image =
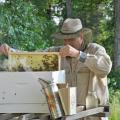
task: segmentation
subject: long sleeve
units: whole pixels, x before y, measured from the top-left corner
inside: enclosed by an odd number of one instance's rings
[[[111,59],[110,59],[109,55],[108,55],[103,47],[97,44],[93,44],[93,46],[92,45],[90,49],[88,50],[93,51],[95,50],[93,49],[97,50],[97,51],[93,53],[91,52],[87,54],[87,57],[84,63],[86,66],[98,76],[102,78],[103,77],[104,77],[110,72],[112,65]],[[95,45],[97,45],[97,47],[93,47]]]

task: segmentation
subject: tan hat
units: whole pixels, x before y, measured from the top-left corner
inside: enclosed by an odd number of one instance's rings
[[[75,19],[69,18],[65,20],[60,31],[60,32],[53,34],[52,37],[59,39],[64,39],[75,38],[79,36],[80,36],[80,32],[82,28],[82,24],[80,19]]]

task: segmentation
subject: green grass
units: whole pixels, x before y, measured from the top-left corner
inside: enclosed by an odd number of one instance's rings
[[[117,92],[116,92],[112,99],[112,103],[110,105],[111,110],[111,114],[109,118],[109,120],[120,120],[120,91],[119,91]]]

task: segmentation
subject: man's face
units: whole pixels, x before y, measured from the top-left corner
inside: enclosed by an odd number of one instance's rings
[[[64,39],[64,45],[70,45],[75,48],[75,49],[80,50],[83,40],[83,38],[80,34],[80,37],[68,39]]]

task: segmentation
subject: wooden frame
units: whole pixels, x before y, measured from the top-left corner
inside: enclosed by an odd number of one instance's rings
[[[9,53],[9,57],[8,61],[9,59],[8,65],[9,63],[9,70],[12,71],[57,71],[61,69],[60,67],[61,61],[61,57],[58,52],[11,52]]]

